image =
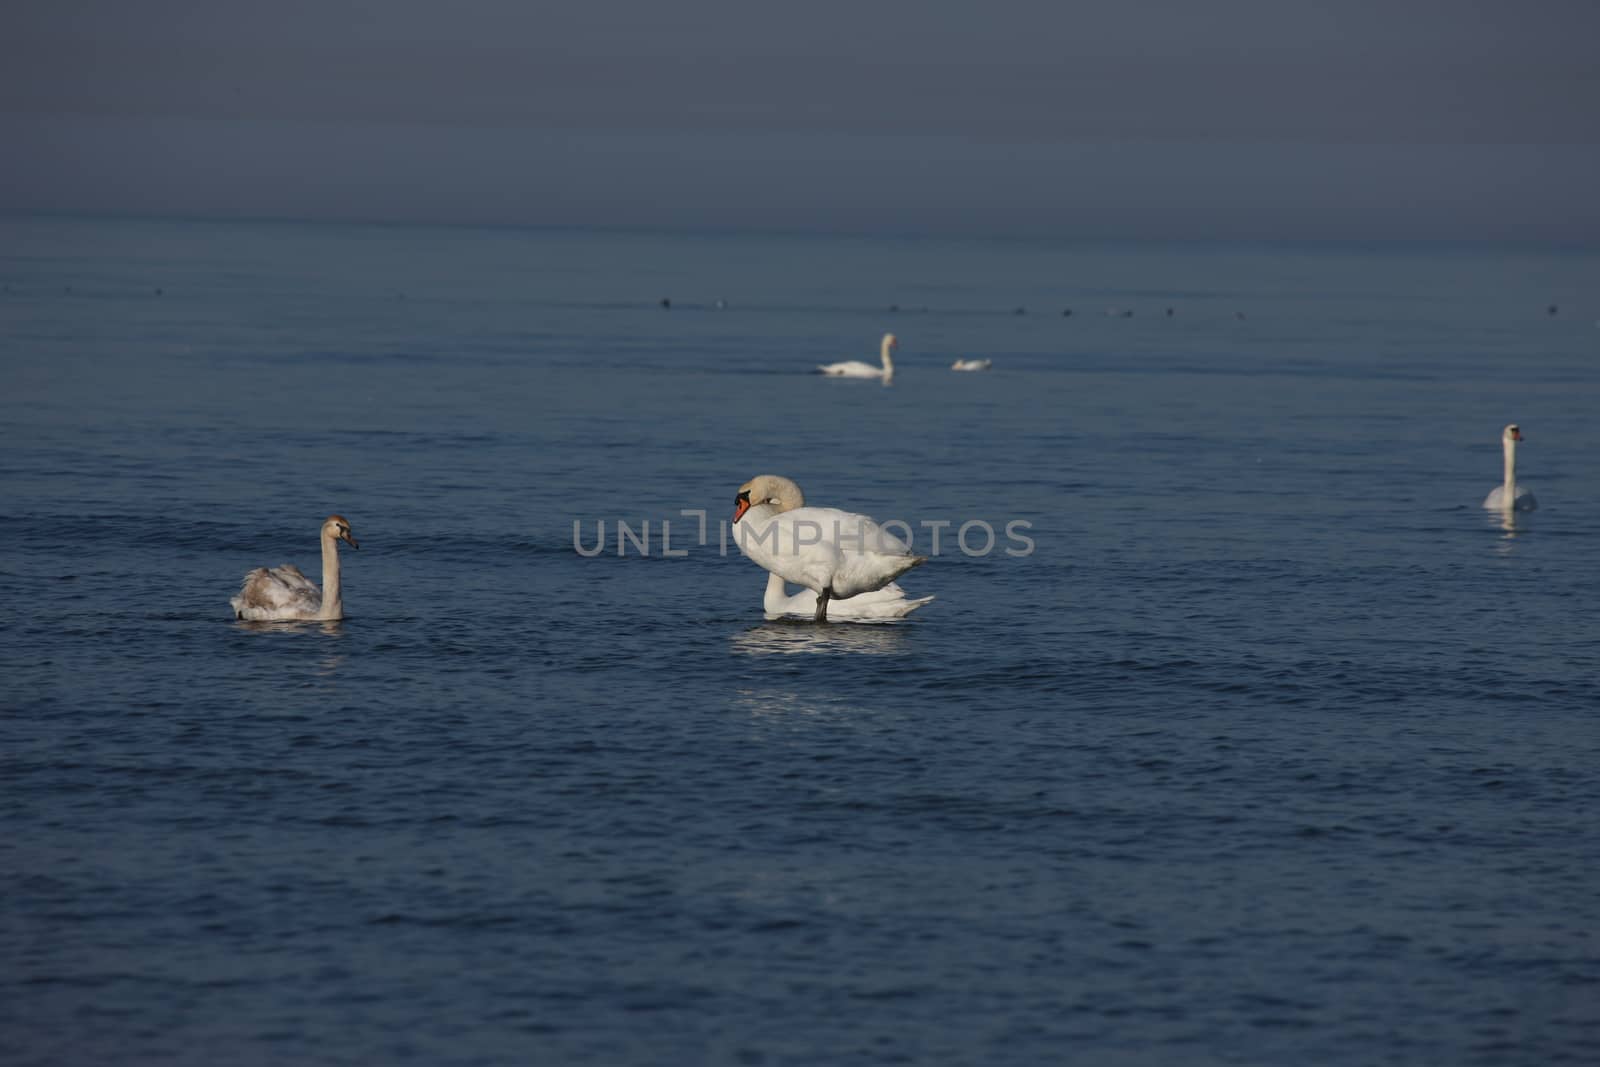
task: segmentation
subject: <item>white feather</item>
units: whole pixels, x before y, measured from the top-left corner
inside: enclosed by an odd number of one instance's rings
[[[893,581],[882,588],[830,603],[829,619],[865,622],[882,622],[902,618],[931,601],[936,597],[909,598],[904,589]],[[817,604],[817,594],[807,588],[792,596],[787,594],[783,577],[770,573],[763,603],[766,616],[770,619],[792,616],[810,619],[814,617]]]

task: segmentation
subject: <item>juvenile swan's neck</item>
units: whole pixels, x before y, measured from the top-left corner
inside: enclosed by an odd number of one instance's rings
[[[337,620],[343,618],[340,578],[340,563],[336,539],[331,532],[325,530],[321,538],[322,560],[322,597],[321,608],[317,617],[322,620]]]
[[[1516,492],[1515,469],[1515,460],[1516,440],[1509,436],[1503,439],[1504,467],[1503,506],[1510,507],[1514,505]]]
[[[892,375],[894,371],[894,366],[892,356],[893,340],[889,337],[885,337],[881,344],[881,362],[886,376]]]

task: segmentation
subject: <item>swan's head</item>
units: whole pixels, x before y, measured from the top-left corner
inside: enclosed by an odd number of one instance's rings
[[[323,536],[337,539],[346,542],[353,548],[360,548],[352,534],[349,522],[343,517],[336,514],[328,517],[322,528]]]
[[[797,484],[788,478],[774,475],[760,475],[741,485],[736,496],[736,505],[733,520],[736,524],[751,507],[764,504],[773,506],[776,512],[780,513],[804,506],[804,496]]]
[[[1508,442],[1521,442],[1523,439],[1519,426],[1515,424],[1510,424],[1505,427],[1503,433],[1503,441]]]

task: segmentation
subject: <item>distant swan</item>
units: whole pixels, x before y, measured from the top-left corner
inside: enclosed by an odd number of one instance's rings
[[[951,366],[952,371],[981,371],[990,369],[992,362],[989,358],[981,359],[957,359]]]
[[[1515,457],[1517,444],[1524,439],[1516,423],[1505,427],[1502,436],[1504,462],[1504,483],[1492,490],[1483,502],[1483,508],[1507,511],[1531,511],[1537,508],[1537,502],[1533,494],[1526,488],[1517,486],[1515,474]]]
[[[908,598],[906,592],[894,581],[881,588],[830,604],[830,613],[835,620],[882,621],[902,618],[931,601],[936,597]],[[815,618],[818,595],[808,588],[793,596],[787,595],[784,579],[776,573],[770,573],[763,600],[764,612],[769,619],[790,616]]]
[[[875,366],[862,361],[855,360],[817,366],[823,375],[857,378],[878,378],[886,382],[893,378],[894,370],[892,352],[898,345],[896,337],[891,333],[883,336],[881,343],[881,366]]]
[[[926,557],[915,556],[907,545],[866,516],[829,508],[806,507],[801,489],[790,479],[764,474],[745,483],[738,490],[734,515],[735,539],[741,552],[766,570],[817,594],[814,620],[826,622],[829,603],[881,589],[908,570],[924,562]]]
[[[246,573],[238,595],[230,600],[237,619],[252,621],[333,620],[343,619],[339,557],[336,542],[342,539],[353,548],[359,547],[351,532],[348,521],[339,515],[332,515],[322,524],[321,537],[323,586],[322,591],[296,567],[287,564],[274,568],[258,568]]]

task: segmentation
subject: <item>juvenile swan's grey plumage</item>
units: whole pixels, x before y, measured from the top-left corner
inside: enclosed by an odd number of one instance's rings
[[[329,517],[321,527],[322,570],[323,586],[321,590],[296,567],[288,564],[273,568],[256,568],[245,575],[239,593],[229,601],[237,619],[252,621],[333,620],[343,619],[338,541],[343,540],[353,548],[360,548],[346,519],[336,514]]]

